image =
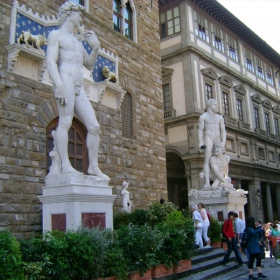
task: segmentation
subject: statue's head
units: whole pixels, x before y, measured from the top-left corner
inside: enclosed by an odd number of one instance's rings
[[[206,108],[207,110],[210,106],[211,108],[215,113],[217,110],[217,103],[216,99],[209,99],[207,100],[206,101]]]
[[[215,143],[213,145],[213,151],[214,155],[216,155],[223,152],[223,147],[221,143],[219,142]]]
[[[84,12],[85,8],[82,6],[76,3],[68,2],[64,2],[66,3],[62,4],[59,10],[59,26],[61,26],[63,24],[67,17],[71,16],[72,12]]]

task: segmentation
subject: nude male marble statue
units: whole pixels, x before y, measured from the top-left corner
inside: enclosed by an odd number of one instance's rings
[[[223,117],[216,112],[218,112],[217,101],[214,99],[210,99],[206,101],[206,105],[207,111],[199,117],[199,123],[198,133],[199,145],[199,149],[204,149],[204,157],[205,155],[203,170],[205,180],[203,189],[211,189],[209,177],[210,175],[210,167],[209,163],[212,153],[214,144],[220,144],[224,150],[226,138],[226,132]]]
[[[222,147],[220,144],[216,144],[215,146],[214,144],[214,154],[210,159],[210,168],[214,180],[211,186],[212,190],[216,190],[221,184],[222,182],[224,189],[232,188],[231,180],[228,180],[228,167],[230,159],[229,155],[225,155],[224,156]]]
[[[80,36],[75,35],[76,30],[82,26],[82,13],[85,8],[73,2],[66,2],[59,8],[59,29],[50,32],[47,41],[47,67],[54,84],[54,93],[57,103],[59,114],[59,123],[56,131],[55,144],[57,152],[61,160],[61,173],[79,174],[79,172],[73,168],[69,160],[68,153],[68,131],[72,123],[74,112],[80,118],[85,125],[88,131],[86,142],[89,154],[89,163],[88,174],[97,176],[103,179],[111,179],[103,173],[102,173],[98,165],[99,136],[100,126],[97,120],[92,106],[85,92],[83,84],[83,65],[88,69],[92,71],[93,67],[98,55],[98,50],[100,46],[98,39],[93,31],[86,31],[82,37],[93,50],[88,54],[84,48]]]

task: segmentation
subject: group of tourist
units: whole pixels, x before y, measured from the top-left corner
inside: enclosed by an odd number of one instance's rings
[[[272,223],[262,224],[262,220],[255,221],[254,217],[249,217],[245,223],[242,219],[238,218],[238,214],[232,211],[228,212],[228,219],[224,222],[223,229],[223,234],[227,240],[228,249],[223,259],[222,264],[226,265],[233,250],[239,265],[243,265],[243,263],[240,252],[238,248],[243,240],[247,240],[247,246],[244,252],[247,256],[248,260],[249,279],[268,278],[261,272],[261,263],[265,258],[265,250],[270,249],[270,255],[271,259],[274,255],[275,263],[280,263],[279,259],[280,243],[280,231],[278,230],[279,224],[277,220],[273,225]],[[258,273],[257,278],[253,274],[253,267],[255,259]]]
[[[198,205],[192,205],[190,206],[190,210],[192,213],[192,218],[194,222],[195,230],[195,244],[200,250],[206,248],[210,248],[211,246],[211,241],[207,235],[209,226],[210,226],[210,216],[206,209],[205,208],[205,204],[201,203],[196,204]],[[203,239],[207,244],[204,248]]]
[[[265,258],[265,251],[270,250],[270,258],[274,257],[276,263],[280,264],[280,227],[279,222],[263,224],[261,220],[255,221],[254,217],[249,217],[245,223],[241,218],[239,218],[237,213],[230,211],[227,218],[223,224],[222,233],[226,240],[228,249],[221,263],[226,266],[229,260],[232,251],[235,253],[236,259],[239,265],[244,265],[239,248],[243,240],[247,240],[247,246],[244,252],[247,256],[248,260],[249,279],[268,278],[261,272],[261,263]],[[195,243],[199,250],[206,248],[211,248],[210,244],[211,242],[207,234],[210,223],[210,216],[203,203],[199,203],[196,205],[191,205],[190,209],[195,228]],[[253,274],[253,268],[255,259],[258,273],[257,278]],[[205,247],[203,241],[207,243]]]

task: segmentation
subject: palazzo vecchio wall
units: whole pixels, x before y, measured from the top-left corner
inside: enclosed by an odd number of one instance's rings
[[[165,145],[163,114],[158,13],[158,6],[157,1],[135,0],[131,3],[135,9],[133,12],[136,17],[137,43],[129,39],[113,29],[113,8],[111,0],[98,1],[94,0],[88,0],[88,9],[83,18],[86,29],[94,30],[98,37],[103,49],[119,57],[118,69],[120,89],[128,92],[132,98],[132,139],[123,138],[122,111],[118,108],[114,109],[101,102],[92,102],[98,120],[101,126],[101,135],[99,157],[99,163],[101,170],[111,178],[110,184],[113,188],[113,194],[117,194],[114,207],[114,212],[121,211],[121,198],[120,194],[122,182],[126,180],[130,182],[129,189],[133,208],[145,208],[149,202],[167,197],[166,176]],[[7,47],[12,44],[9,40],[11,29],[12,1],[6,0],[0,2],[0,157],[0,229],[8,229],[18,236],[28,237],[42,231],[42,206],[37,196],[41,195],[45,180],[47,152],[46,142],[46,130],[49,124],[58,117],[56,105],[52,90],[52,86],[32,77],[32,75],[24,75],[24,59],[21,60],[21,74],[15,70],[20,59],[13,53],[9,53]],[[27,10],[31,9],[32,13],[51,17],[57,14],[58,10],[63,1],[27,1],[23,0],[18,2],[20,6],[24,4]]]

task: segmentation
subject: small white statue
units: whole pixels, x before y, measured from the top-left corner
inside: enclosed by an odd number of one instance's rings
[[[22,31],[22,32],[18,39],[17,38],[17,43],[19,44],[22,42],[26,43],[25,44],[29,49],[30,45],[37,48],[39,50],[41,50],[41,48],[43,45],[47,45],[47,40],[45,36],[38,34],[39,35],[34,35],[27,31]]]
[[[105,81],[111,81],[117,83],[118,78],[117,77],[116,73],[110,71],[109,67],[105,65],[104,67],[103,65],[102,72],[103,76],[106,78]]]
[[[122,202],[123,208],[122,210],[128,213],[132,212],[131,211],[131,203],[129,195],[129,191],[127,190],[129,183],[125,181],[124,180],[122,187],[123,185],[123,190],[121,191],[122,197]]]

